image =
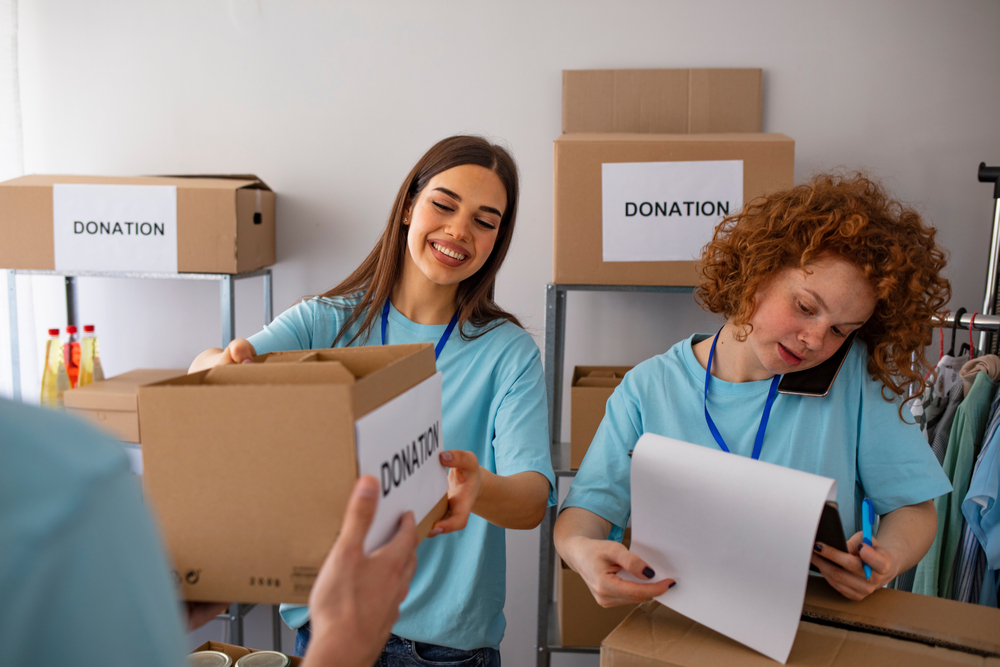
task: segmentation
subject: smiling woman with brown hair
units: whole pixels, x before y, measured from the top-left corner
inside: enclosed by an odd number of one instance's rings
[[[207,350],[194,361],[191,370],[248,361],[254,354],[281,350],[427,342],[435,343],[438,368],[443,373],[443,432],[450,449],[440,456],[449,468],[449,511],[418,549],[418,566],[381,664],[403,665],[442,661],[451,664],[499,664],[498,647],[505,629],[505,528],[530,529],[538,525],[553,497],[554,480],[549,453],[545,385],[538,348],[515,318],[494,303],[495,278],[509,247],[514,228],[518,196],[517,170],[507,151],[478,137],[456,136],[437,143],[419,160],[398,190],[383,235],[360,267],[334,289],[296,304],[257,335],[234,341],[224,350]],[[308,611],[303,607],[283,607],[282,614],[291,626],[300,628],[296,651],[301,654],[309,638]]]
[[[811,560],[833,587],[851,599],[861,599],[918,562],[934,540],[936,520],[932,499],[950,491],[949,483],[916,425],[903,422],[900,397],[907,382],[922,382],[924,367],[909,367],[914,352],[923,361],[923,347],[930,343],[932,318],[948,302],[949,284],[940,274],[946,259],[934,241],[935,233],[916,212],[891,199],[881,185],[862,174],[826,174],[797,187],[753,200],[718,226],[701,259],[703,279],[697,295],[707,309],[726,318],[718,334],[697,334],[629,371],[608,402],[605,415],[570,490],[555,527],[555,545],[565,561],[580,574],[604,607],[639,602],[665,593],[675,581],[662,578],[617,542],[630,516],[630,453],[642,433],[653,433],[837,479],[841,522],[851,534],[847,553],[819,543]],[[849,347],[839,375],[824,397],[777,394],[781,375],[817,367],[845,345]],[[857,515],[863,496],[870,499],[882,520],[873,546],[863,545]],[[628,583],[615,575],[623,569],[652,583]]]

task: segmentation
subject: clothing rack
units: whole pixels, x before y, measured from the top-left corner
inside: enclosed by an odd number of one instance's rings
[[[955,323],[955,313],[949,313],[942,317],[933,318],[934,326],[946,329],[954,327],[958,329],[968,330],[973,329],[980,332],[979,349],[985,351],[990,348],[990,338],[1000,330],[1000,315],[995,315],[979,313],[963,313]]]

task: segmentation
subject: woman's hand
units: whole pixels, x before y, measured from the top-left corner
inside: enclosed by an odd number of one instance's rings
[[[429,535],[431,537],[464,529],[467,524],[473,506],[481,493],[482,485],[481,469],[474,453],[462,450],[448,450],[440,454],[440,462],[449,468],[448,508],[443,518],[435,523]]]
[[[571,549],[575,554],[573,569],[579,573],[591,591],[596,601],[604,608],[645,602],[663,594],[676,583],[671,579],[666,579],[653,583],[636,583],[619,578],[618,573],[623,570],[642,580],[653,580],[656,575],[653,569],[619,542],[606,539],[602,540],[578,537]]]
[[[655,570],[621,544],[604,538],[610,531],[611,523],[591,512],[580,508],[572,507],[563,510],[557,519],[554,531],[555,546],[564,561],[581,576],[599,604],[603,607],[637,604],[650,600],[664,593],[676,583],[672,578],[652,583],[637,583],[621,579],[618,575],[623,569],[641,580],[653,580],[656,576]]]
[[[858,531],[847,543],[848,549],[846,553],[825,544],[817,543],[811,558],[811,563],[818,568],[825,579],[840,593],[851,600],[861,600],[893,579],[899,573],[898,560],[895,554],[880,544],[878,540],[873,538],[873,546],[862,544],[863,535]],[[864,571],[864,564],[871,566],[871,578],[866,580]]]
[[[215,366],[237,363],[249,363],[256,354],[254,347],[247,339],[237,338],[230,342],[226,349],[216,348],[211,348],[198,355],[189,368],[188,374],[211,368]]]

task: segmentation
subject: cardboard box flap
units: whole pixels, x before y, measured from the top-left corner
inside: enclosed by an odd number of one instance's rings
[[[593,377],[589,376],[580,379],[572,386],[581,387],[598,387],[613,388],[619,385],[623,376],[599,377]]]
[[[221,179],[248,182],[245,184],[238,185],[237,188],[258,189],[272,191],[271,188],[258,177],[252,174],[198,174],[196,175],[164,175],[164,177],[174,178],[195,179]]]
[[[341,348],[327,348],[316,350],[304,350],[276,352],[255,357],[255,361],[262,361],[266,363],[306,363],[316,361],[337,361],[344,365],[356,378],[361,379],[391,366],[401,360],[405,360],[416,352],[425,349],[433,350],[433,345],[429,343],[416,344]],[[420,359],[425,359],[425,355],[420,355]],[[433,351],[431,357],[433,362]]]
[[[931,644],[942,647],[985,656],[1000,657],[1000,610],[944,599],[912,594],[890,589],[881,589],[860,602],[851,601],[839,594],[823,578],[812,576],[808,583],[802,618],[861,631]]]
[[[103,176],[34,174],[5,181],[1,185],[7,187],[23,187],[27,186],[50,187],[55,184],[164,185],[172,185],[182,189],[198,189],[235,190],[247,188],[270,189],[265,186],[262,188],[263,182],[255,177],[245,179],[223,176],[153,176],[131,177]]]
[[[368,350],[383,350],[386,363],[362,376],[355,386],[355,418],[359,418],[431,376],[437,371],[433,345],[429,343],[394,346],[383,346],[379,348],[362,348]],[[340,360],[353,371],[364,370],[361,363],[353,368],[345,357]],[[391,348],[400,348],[397,352]]]
[[[178,369],[138,369],[79,388],[70,390],[64,393],[64,403],[67,408],[108,411],[137,411],[137,393],[140,386],[159,382],[184,375],[186,371]]]
[[[353,384],[356,378],[343,364],[334,361],[310,364],[232,364],[209,369],[203,380],[203,384],[209,385],[308,384]]]

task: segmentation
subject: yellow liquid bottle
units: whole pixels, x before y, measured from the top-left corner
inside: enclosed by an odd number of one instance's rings
[[[57,409],[62,407],[62,392],[69,388],[69,382],[63,362],[63,349],[59,334],[59,329],[48,329],[49,338],[46,343],[46,355],[41,384],[40,405]]]
[[[80,342],[81,350],[79,372],[77,386],[81,387],[104,379],[99,359],[99,348],[94,325],[85,325],[83,336]]]

